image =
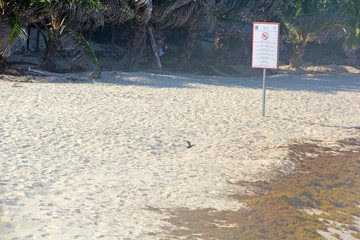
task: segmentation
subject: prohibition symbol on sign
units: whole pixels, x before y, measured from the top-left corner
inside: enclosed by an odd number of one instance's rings
[[[268,40],[269,36],[270,35],[266,32],[265,31],[262,35],[262,39],[264,40]]]

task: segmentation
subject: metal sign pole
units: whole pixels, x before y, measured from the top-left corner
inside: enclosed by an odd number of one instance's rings
[[[252,59],[252,68],[263,69],[263,88],[262,111],[262,116],[265,117],[265,111],[266,77],[266,69],[278,69],[279,49],[279,31],[280,25],[279,23],[259,22],[254,22],[253,24]]]
[[[265,114],[265,103],[266,87],[266,69],[263,69],[263,91],[262,106],[262,115],[264,118]]]

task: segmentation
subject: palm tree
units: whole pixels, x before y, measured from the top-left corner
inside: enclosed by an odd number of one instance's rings
[[[339,2],[337,5],[339,8],[341,13],[347,16],[347,21],[342,24],[338,25],[343,29],[345,37],[344,42],[344,49],[346,54],[348,58],[348,62],[351,66],[355,66],[359,65],[358,63],[358,59],[356,54],[360,47],[360,0],[348,0]]]
[[[126,22],[131,19],[135,18],[135,13],[126,0],[117,0],[119,1],[111,0],[102,0],[100,6],[102,12],[104,16],[104,20],[105,24],[107,24],[111,25],[112,38],[111,41],[111,46],[114,50],[115,40],[115,36],[118,29]]]
[[[128,41],[128,62],[129,70],[132,71],[136,70],[140,60],[146,41],[146,26],[150,19],[152,14],[153,5],[151,0],[102,0],[101,8],[104,14],[106,22],[111,24],[113,29],[116,27],[122,26],[125,29],[127,29],[126,33],[131,36]]]
[[[134,71],[137,69],[146,44],[147,34],[147,25],[152,15],[153,5],[151,0],[142,0],[136,1],[132,4],[131,8],[133,9],[135,18],[130,19],[128,23],[133,34],[133,38],[128,41],[129,57],[128,62],[129,70]]]
[[[28,15],[28,8],[32,1],[8,1],[0,0],[0,7],[1,11],[0,18],[0,73],[12,66],[3,59],[4,56],[9,56],[12,52],[13,48],[19,40],[26,40],[26,34],[24,24],[28,23],[30,19],[26,19],[25,16]]]
[[[231,0],[216,1],[218,2],[214,6],[213,11],[215,30],[215,40],[214,44],[216,65],[221,67],[225,65],[225,58],[228,53],[229,44],[234,37],[245,40],[242,42],[247,42],[251,39],[252,25],[252,21],[269,21],[277,12],[280,6],[281,2],[280,0],[273,1],[267,0],[245,0],[241,1]]]
[[[87,41],[82,36],[79,32],[92,28],[94,28],[102,24],[103,18],[98,2],[93,0],[82,0],[78,1],[74,0],[45,0],[47,1],[41,0],[33,2],[35,3],[31,6],[36,16],[39,17],[38,23],[33,23],[40,32],[44,39],[46,47],[41,64],[41,68],[45,70],[58,72],[60,71],[56,61],[57,56],[62,56],[59,52],[59,48],[62,47],[62,39],[66,37],[68,43],[72,43],[76,45],[76,51],[80,51],[81,53],[77,53],[72,59],[75,64],[79,66],[96,69],[94,77],[100,77],[100,69],[99,64],[95,55]],[[70,47],[66,50],[75,50],[72,45],[66,44]]]
[[[182,45],[183,50],[178,59],[178,65],[188,68],[190,59],[194,49],[194,46],[198,32],[205,29],[209,29],[211,26],[211,9],[216,1],[212,0],[199,0],[195,1],[191,0],[172,0],[168,1],[158,0],[154,2],[154,13],[150,23],[154,25],[156,33],[162,33],[169,29],[183,29],[185,33],[185,40],[183,46]],[[158,44],[161,45],[164,38],[160,35],[158,38]]]
[[[215,34],[214,47],[214,52],[215,56],[214,58],[216,66],[221,67],[225,66],[225,60],[227,55],[231,37],[232,38],[239,33],[245,34],[249,34],[249,29],[251,30],[249,16],[251,1],[235,1],[223,0],[217,2],[212,9],[213,13],[213,21]]]
[[[279,18],[285,27],[287,34],[287,40],[293,45],[293,52],[290,61],[290,65],[294,67],[300,66],[305,52],[305,48],[310,41],[326,42],[332,37],[338,36],[338,24],[343,17],[340,13],[329,11],[328,5],[328,1],[310,0],[305,1],[299,0],[295,1],[287,0],[282,9]]]

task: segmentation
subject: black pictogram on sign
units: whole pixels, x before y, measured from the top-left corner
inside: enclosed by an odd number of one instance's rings
[[[262,39],[264,40],[268,40],[269,38],[269,34],[266,32],[265,31],[262,35]]]

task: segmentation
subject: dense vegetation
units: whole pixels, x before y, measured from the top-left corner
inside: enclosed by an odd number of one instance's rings
[[[194,51],[202,52],[202,58],[197,60],[207,65],[211,64],[220,68],[228,64],[235,59],[239,62],[248,60],[251,41],[252,21],[281,22],[281,46],[285,63],[297,67],[301,65],[303,59],[307,54],[306,49],[308,45],[316,43],[320,47],[330,43],[333,48],[340,49],[350,65],[356,66],[358,62],[356,53],[360,47],[360,0],[193,0],[4,0],[0,0],[1,13],[0,18],[0,70],[10,67],[2,57],[12,55],[12,50],[18,41],[27,39],[27,28],[37,28],[41,34],[46,45],[40,65],[42,69],[53,71],[63,71],[56,61],[61,57],[68,58],[74,66],[90,70],[98,77],[100,73],[100,64],[90,43],[108,44],[115,52],[117,45],[127,49],[126,68],[131,71],[137,70],[144,57],[155,63],[160,49],[170,44],[174,45],[171,64],[181,70],[186,70],[193,65]],[[158,61],[157,67],[161,68],[161,62]],[[149,54],[149,48],[153,53]]]

